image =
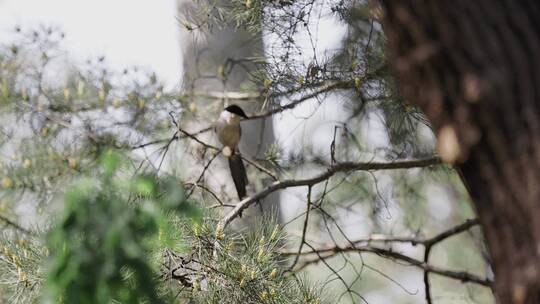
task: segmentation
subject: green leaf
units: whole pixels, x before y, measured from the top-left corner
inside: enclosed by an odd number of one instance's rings
[[[142,176],[139,176],[133,181],[132,186],[133,191],[139,195],[147,197],[154,196],[155,194],[155,181],[150,178]]]
[[[161,204],[164,209],[176,209],[184,202],[185,198],[185,194],[184,189],[180,182],[173,178],[167,178],[163,183],[163,189],[162,191],[163,195],[161,199]]]
[[[200,224],[203,218],[203,212],[201,208],[194,204],[186,201],[180,207],[180,212],[181,212],[188,217],[195,223]]]
[[[111,175],[119,166],[121,161],[121,156],[116,152],[112,150],[107,150],[106,152],[102,154],[100,159],[100,163],[105,172],[107,176]]]

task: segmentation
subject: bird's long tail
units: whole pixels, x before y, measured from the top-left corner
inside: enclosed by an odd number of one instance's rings
[[[246,186],[248,181],[245,168],[240,153],[235,153],[228,158],[231,175],[236,188],[239,199],[243,199],[246,195]]]

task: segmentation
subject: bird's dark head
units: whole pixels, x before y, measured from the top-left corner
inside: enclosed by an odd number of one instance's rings
[[[237,105],[234,105],[234,104],[225,108],[225,110],[231,113],[233,113],[237,115],[247,119],[248,117],[242,109]]]

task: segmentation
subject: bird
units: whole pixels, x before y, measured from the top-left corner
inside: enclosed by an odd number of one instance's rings
[[[239,199],[241,200],[246,197],[246,186],[248,182],[246,172],[240,152],[238,149],[238,145],[240,141],[242,131],[241,129],[240,122],[242,118],[248,119],[248,117],[242,109],[237,105],[233,104],[226,107],[220,114],[215,124],[214,129],[220,142],[223,146],[222,152],[228,159],[230,171]]]

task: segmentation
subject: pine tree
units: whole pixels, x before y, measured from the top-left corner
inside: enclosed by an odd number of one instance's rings
[[[490,261],[468,193],[452,167],[443,163],[447,154],[437,152],[431,124],[392,76],[386,49],[387,38],[381,24],[382,12],[376,1],[196,0],[178,18],[184,36],[199,42],[190,47],[186,87],[169,91],[153,72],[132,66],[120,72],[109,69],[106,58],[96,58],[83,65],[71,62],[62,49],[63,33],[58,28],[15,29],[17,38],[0,46],[0,224],[4,228],[0,239],[0,300],[7,302],[61,301],[65,302],[270,303],[448,302],[457,297],[480,303],[493,303]],[[229,181],[223,176],[221,148],[212,138],[212,122],[226,104],[247,104],[249,119],[241,124],[252,134],[244,145],[251,147],[243,155],[251,182],[249,196],[241,201],[228,193]],[[298,126],[287,125],[286,139],[274,130],[284,126],[281,117],[302,112]],[[234,46],[228,53],[208,57],[224,41]],[[326,31],[335,44],[322,49],[320,31]],[[234,37],[246,38],[246,51],[237,51]],[[281,215],[268,204],[281,197]],[[257,132],[269,132],[259,143]],[[299,128],[308,135],[294,135]]]

